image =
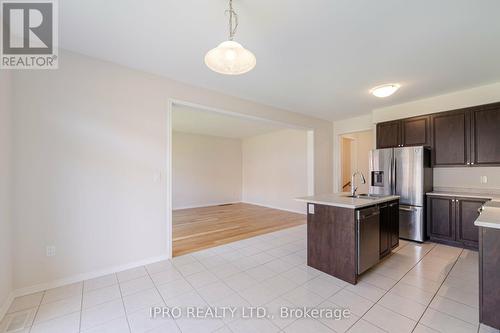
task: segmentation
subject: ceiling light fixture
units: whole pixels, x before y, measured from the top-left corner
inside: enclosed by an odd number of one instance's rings
[[[382,98],[390,96],[396,92],[400,87],[400,85],[398,84],[383,84],[385,85],[378,86],[370,90],[371,94],[377,97]]]
[[[235,75],[243,74],[253,69],[256,64],[256,58],[253,53],[246,49],[240,44],[234,41],[234,37],[238,24],[238,17],[232,6],[232,0],[229,0],[229,8],[225,13],[229,13],[229,39],[208,52],[205,56],[205,64],[212,70],[220,74]]]

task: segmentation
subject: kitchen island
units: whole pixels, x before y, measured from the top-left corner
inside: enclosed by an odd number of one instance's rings
[[[297,200],[307,202],[307,262],[309,266],[350,283],[356,284],[359,276],[365,271],[376,264],[383,257],[389,254],[399,243],[399,196],[376,196],[360,195],[352,197],[347,193],[335,193],[298,198]]]
[[[481,212],[474,224],[479,228],[479,316],[480,322],[497,329],[500,329],[500,318],[498,314],[500,310],[500,200],[494,197],[493,200],[487,203],[482,207]]]

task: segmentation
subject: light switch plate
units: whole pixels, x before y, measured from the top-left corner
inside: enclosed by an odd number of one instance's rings
[[[315,212],[315,205],[313,204],[308,204],[308,213],[310,214],[314,214]]]

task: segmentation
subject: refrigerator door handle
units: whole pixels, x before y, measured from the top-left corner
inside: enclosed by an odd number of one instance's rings
[[[392,170],[393,176],[392,183],[393,189],[392,191],[393,195],[397,195],[396,191],[397,187],[396,186],[397,176],[396,172],[397,168],[397,160],[395,156],[394,155],[393,162],[393,166]]]
[[[405,206],[402,206],[400,205],[399,209],[403,211],[412,212],[418,211],[416,210],[418,209]]]

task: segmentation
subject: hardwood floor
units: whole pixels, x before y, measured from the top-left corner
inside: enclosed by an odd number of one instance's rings
[[[173,255],[177,256],[251,237],[287,228],[305,224],[307,219],[305,214],[300,214],[243,203],[177,210],[173,210]]]

